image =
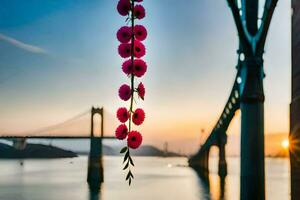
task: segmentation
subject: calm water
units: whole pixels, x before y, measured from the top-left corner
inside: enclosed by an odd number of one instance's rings
[[[186,166],[188,161],[184,158],[147,158],[143,157],[135,158],[136,163],[135,172],[135,180],[130,188],[124,180],[124,174],[122,174],[120,164],[123,161],[118,157],[105,157],[105,182],[102,186],[100,195],[90,194],[86,181],[87,157],[79,157],[79,158],[69,159],[41,160],[25,160],[23,166],[20,165],[20,161],[12,160],[0,160],[0,200],[99,200],[130,200],[192,200],[219,199],[222,194],[220,187],[220,183],[217,173],[217,161],[214,157],[210,160],[211,174],[209,186],[200,179],[193,170]],[[266,191],[267,199],[276,200],[282,200],[289,199],[289,161],[286,159],[266,159]],[[239,199],[239,158],[228,158],[229,172],[225,182],[225,188],[224,199],[231,200]]]

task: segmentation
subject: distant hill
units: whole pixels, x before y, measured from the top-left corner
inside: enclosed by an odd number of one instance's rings
[[[12,159],[31,158],[68,158],[77,157],[77,154],[71,151],[66,150],[56,147],[47,145],[39,144],[27,144],[25,149],[23,150],[17,150],[11,146],[6,144],[0,143],[0,158]]]
[[[131,154],[135,156],[149,156],[166,157],[178,157],[182,156],[182,155],[172,152],[165,152],[153,146],[149,145],[144,145],[137,149],[138,150],[133,150]]]
[[[149,145],[142,145],[139,149],[135,150],[131,150],[131,155],[136,156],[147,156],[166,157],[178,157],[182,156],[182,155],[172,152],[168,152],[166,153],[159,149],[153,146]],[[119,152],[122,147],[120,146],[119,148],[118,146],[112,147],[105,145],[103,145],[103,153],[104,155],[115,156],[119,156],[121,155]],[[83,155],[88,155],[89,152],[77,152],[78,154]]]
[[[6,144],[0,143],[0,158],[14,159],[25,158],[68,158],[77,157],[77,154],[84,155],[88,155],[89,153],[88,151],[80,152],[75,152],[67,150],[57,147],[48,145],[40,144],[35,144],[27,143],[25,150],[17,150],[11,146]],[[131,150],[131,154],[134,156],[146,156],[167,157],[179,157],[183,155],[172,152],[165,152],[153,146],[149,145],[142,145],[139,149],[135,150]],[[123,147],[119,146],[110,147],[112,146],[103,145],[103,154],[111,156],[120,156],[119,150]]]
[[[117,148],[113,148],[109,146],[103,145],[102,147],[103,155],[105,155],[114,156],[118,154],[119,152]],[[89,151],[74,151],[80,155],[89,155]]]

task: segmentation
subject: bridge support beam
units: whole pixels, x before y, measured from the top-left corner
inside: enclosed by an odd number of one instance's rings
[[[201,152],[200,151],[198,156],[191,159],[189,159],[189,165],[193,168],[194,168],[197,173],[203,178],[208,178],[209,172],[209,148],[208,150]]]
[[[208,175],[209,171],[209,151],[207,151],[205,152],[204,161],[204,167],[203,165],[204,169],[204,173]]]
[[[265,191],[264,156],[264,124],[263,103],[242,103],[241,106],[242,117],[241,134],[241,200],[251,200],[255,199],[260,200],[265,200]]]
[[[226,153],[225,146],[227,143],[227,136],[226,131],[225,131],[221,129],[219,132],[218,137],[218,143],[217,145],[219,149],[219,156],[218,171],[218,175],[219,175],[221,179],[227,176],[227,170]]]
[[[273,14],[278,0],[266,0],[260,26],[258,29],[258,0],[242,0],[242,11],[238,8],[236,0],[227,0],[231,8],[238,32],[240,41],[240,50],[244,55],[244,59],[239,61],[242,63],[240,67],[241,72],[240,95],[241,125],[241,181],[240,200],[251,200],[255,199],[260,200],[265,200],[265,184],[264,161],[264,101],[263,80],[264,76],[263,67],[263,57],[265,42]]]
[[[195,162],[199,162],[199,166],[195,165],[195,163],[193,163],[194,168],[195,168],[199,175],[200,174],[203,178],[207,178],[209,175],[209,150],[206,151],[201,153],[201,156],[199,160]]]
[[[265,200],[265,184],[264,161],[264,101],[263,80],[264,76],[263,67],[263,46],[259,46],[258,49],[252,50],[248,45],[249,43],[242,41],[241,46],[242,51],[245,53],[245,60],[242,64],[241,73],[243,74],[242,79],[240,107],[241,113],[241,171],[240,190],[241,200],[251,200],[255,199],[260,200]],[[258,0],[244,0],[243,5],[244,13],[243,17],[245,17],[247,22],[247,29],[253,37],[257,34],[257,22]],[[253,47],[251,43],[250,42],[250,47]]]
[[[88,170],[87,181],[89,185],[92,190],[97,190],[100,188],[101,184],[104,180],[103,164],[102,155],[102,147],[103,127],[103,109],[97,108],[92,107],[91,116],[91,132],[90,147],[90,151],[88,163]],[[99,137],[95,137],[94,132],[94,121],[93,119],[95,114],[100,114],[101,116],[101,136]]]
[[[221,145],[219,148],[219,158],[218,171],[218,175],[222,178],[223,178],[227,176],[227,165],[225,153],[225,145]]]
[[[94,187],[95,186],[96,187],[101,183],[104,181],[103,170],[102,151],[102,138],[98,137],[92,137],[91,139],[90,146],[91,148],[89,157],[88,168],[88,175],[87,180],[90,185],[90,186]]]

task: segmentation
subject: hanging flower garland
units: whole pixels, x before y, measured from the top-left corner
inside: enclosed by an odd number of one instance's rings
[[[116,115],[121,124],[116,128],[115,137],[120,140],[123,140],[127,138],[127,145],[119,152],[125,155],[123,163],[124,165],[123,170],[127,170],[127,174],[126,179],[130,185],[132,180],[134,177],[131,168],[135,165],[130,154],[130,149],[135,149],[139,148],[142,142],[142,137],[141,133],[133,129],[133,124],[137,126],[141,125],[144,121],[145,117],[144,109],[138,108],[134,110],[133,104],[134,98],[137,95],[140,99],[144,100],[145,92],[145,88],[142,82],[135,86],[135,79],[141,78],[147,72],[147,63],[141,59],[145,54],[146,50],[144,44],[142,43],[147,37],[147,29],[142,25],[135,25],[135,19],[142,20],[145,16],[145,10],[143,6],[139,4],[134,5],[137,2],[141,2],[144,0],[119,0],[117,7],[119,14],[123,16],[127,16],[126,22],[130,22],[130,26],[122,26],[117,32],[117,38],[120,43],[118,50],[119,55],[126,60],[122,63],[122,70],[124,73],[130,80],[130,85],[124,84],[120,86],[118,93],[121,100],[130,102],[128,110],[126,107],[120,107],[117,111]]]

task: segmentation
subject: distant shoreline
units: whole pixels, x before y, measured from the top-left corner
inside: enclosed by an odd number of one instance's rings
[[[65,150],[61,148],[48,145],[38,144],[27,144],[24,150],[18,150],[11,146],[3,143],[0,143],[0,159],[38,159],[45,158],[43,159],[62,158],[69,158],[78,157],[78,156],[75,152],[67,150]]]
[[[8,144],[0,143],[0,159],[41,159],[64,158],[70,158],[77,157],[80,155],[89,155],[89,151],[85,151],[79,152],[67,150],[62,148],[50,145],[40,144],[36,144],[28,143],[24,150],[18,150]],[[186,157],[185,155],[181,155],[173,152],[165,152],[153,146],[149,145],[145,145],[137,150],[132,150],[131,153],[134,156],[157,157]],[[103,155],[108,156],[118,156],[120,155],[119,151],[121,150],[117,147],[111,147],[103,144]]]
[[[76,157],[84,155],[87,156],[89,155],[89,151],[73,151],[50,145],[40,144],[35,144],[27,143],[25,150],[18,150],[11,146],[0,142],[0,159],[38,159],[71,158]],[[132,150],[131,155],[141,157],[189,157],[187,156],[172,152],[165,152],[153,146],[149,145],[144,145],[138,150]],[[103,155],[108,156],[120,156],[119,147],[111,147],[103,144]],[[265,158],[289,158],[288,154],[280,153],[276,155],[266,155]],[[239,157],[239,155],[227,155],[228,158],[232,158]],[[219,157],[216,155],[212,155],[212,157]]]

